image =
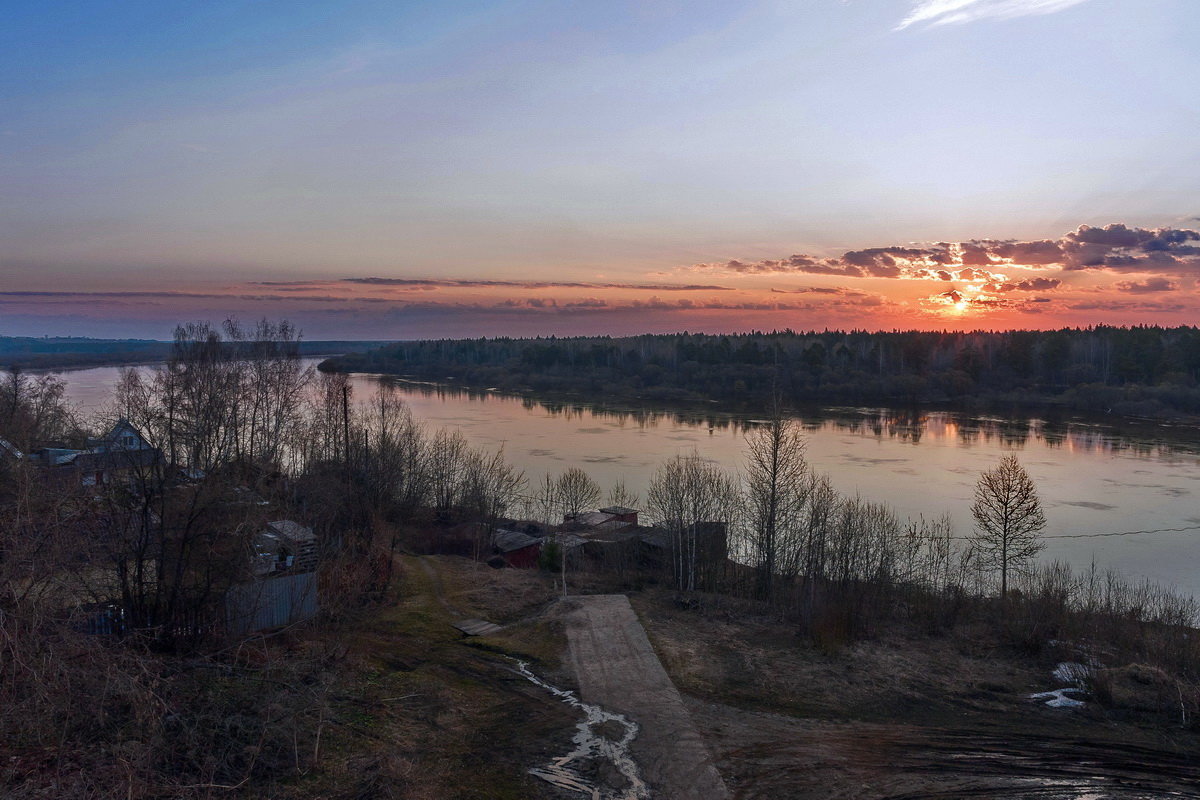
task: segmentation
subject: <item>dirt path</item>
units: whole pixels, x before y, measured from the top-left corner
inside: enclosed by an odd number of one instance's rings
[[[436,602],[453,617],[457,618],[465,616],[449,604],[445,597],[445,592],[442,578],[436,567],[431,562],[429,557],[417,557],[416,562],[424,574],[430,581],[430,587],[431,595]]]
[[[689,698],[687,704],[699,728],[703,730],[737,800],[963,800],[974,797],[983,800],[1149,800],[1153,798],[1196,798],[1200,769],[1193,754],[1109,740],[1004,731],[972,731],[894,724],[824,721],[748,711]]]
[[[641,729],[633,744],[633,752],[654,797],[664,800],[723,800],[729,796],[721,777],[713,765],[711,757],[674,684],[666,674],[627,598],[621,595],[600,595],[569,598],[574,607],[566,616],[569,658],[578,682],[582,699],[626,716],[638,723]]]

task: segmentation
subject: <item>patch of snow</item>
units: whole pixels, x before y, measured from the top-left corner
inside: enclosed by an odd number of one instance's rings
[[[1091,672],[1090,668],[1083,664],[1072,662],[1064,662],[1057,665],[1052,674],[1057,681],[1070,684],[1077,686],[1081,686],[1086,679],[1090,676]]]
[[[1058,664],[1052,672],[1053,679],[1061,683],[1071,684],[1071,686],[1050,691],[1032,694],[1028,697],[1032,700],[1040,700],[1045,701],[1045,705],[1056,708],[1068,708],[1083,707],[1085,703],[1068,695],[1084,693],[1085,680],[1092,674],[1090,668],[1083,664],[1072,662],[1063,662]]]
[[[547,767],[530,769],[529,773],[557,787],[582,794],[594,800],[647,800],[651,797],[649,789],[641,777],[639,768],[629,753],[629,748],[639,729],[636,723],[619,714],[606,711],[598,706],[581,702],[573,692],[560,689],[540,679],[529,668],[527,662],[517,660],[519,673],[536,685],[548,691],[569,705],[584,711],[585,717],[577,726],[577,731],[573,739],[576,748],[566,755],[555,759]],[[593,785],[577,770],[571,767],[571,763],[595,756],[610,762],[627,782],[627,787],[615,794]],[[592,727],[607,722],[615,722],[623,728],[622,738],[615,742],[593,732]]]
[[[1036,693],[1029,696],[1031,700],[1044,700],[1046,706],[1057,708],[1071,708],[1085,706],[1084,702],[1067,696],[1069,693],[1079,693],[1083,690],[1076,688],[1065,688],[1046,692]]]

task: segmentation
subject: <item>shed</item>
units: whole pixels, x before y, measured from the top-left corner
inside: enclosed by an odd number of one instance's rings
[[[318,559],[316,538],[312,529],[290,520],[271,521],[255,538],[254,544],[256,552],[253,569],[256,575],[263,576],[279,572],[301,573],[315,571]]]
[[[499,529],[493,534],[492,543],[494,552],[502,557],[508,566],[516,568],[533,568],[537,566],[541,551],[542,540],[521,532],[503,529]]]

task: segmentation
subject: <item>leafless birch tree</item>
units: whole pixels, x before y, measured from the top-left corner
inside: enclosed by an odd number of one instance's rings
[[[740,505],[736,482],[731,476],[698,454],[678,455],[660,466],[653,475],[648,492],[650,510],[671,535],[673,571],[677,587],[688,592],[700,588],[711,588],[712,579],[727,556],[725,544],[728,531],[737,524]]]
[[[752,561],[757,573],[757,591],[761,600],[772,601],[784,549],[794,551],[801,537],[805,511],[811,491],[810,470],[804,455],[805,443],[795,421],[776,416],[768,425],[758,428],[747,438],[746,493],[748,542]]]

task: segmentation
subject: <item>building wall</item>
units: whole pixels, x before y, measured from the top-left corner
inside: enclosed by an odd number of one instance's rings
[[[527,547],[504,554],[504,558],[506,562],[510,567],[519,568],[537,568],[540,554],[540,544],[535,544]]]
[[[233,587],[226,598],[226,613],[229,632],[234,635],[240,635],[254,631],[279,627],[311,618],[318,612],[317,575],[314,571],[293,575],[261,579]]]

